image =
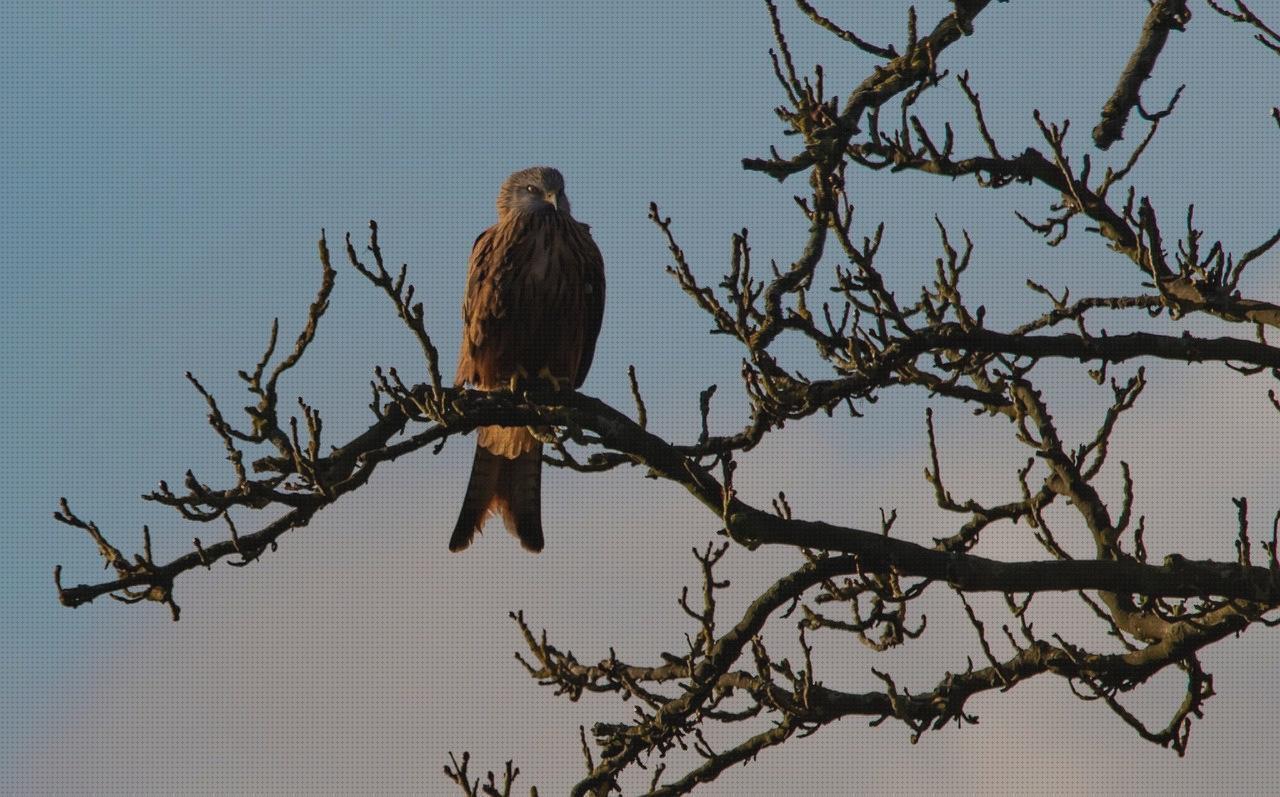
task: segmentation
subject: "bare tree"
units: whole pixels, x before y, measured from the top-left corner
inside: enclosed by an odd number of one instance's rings
[[[407,385],[395,370],[375,369],[368,429],[334,448],[322,447],[322,417],[303,401],[285,422],[278,384],[309,350],[335,284],[328,242],[320,239],[321,285],[294,346],[278,359],[276,324],[261,360],[240,374],[253,398],[248,427],[237,427],[193,376],[232,468],[232,483],[218,488],[188,470],[180,490],[163,483],[146,498],[173,508],[189,521],[226,525],[189,553],[165,564],[154,560],[146,527],[140,555],[127,556],[63,501],[55,519],[86,531],[115,575],[102,583],[66,587],[55,568],[58,598],[71,608],[106,594],[123,602],[164,602],[178,620],[174,583],[186,572],[224,560],[242,567],[274,549],[277,539],[367,482],[378,467],[487,424],[550,427],[551,464],[588,474],[630,464],[682,486],[722,525],[723,541],[695,549],[703,583],[678,597],[693,626],[684,648],[637,663],[598,653],[587,660],[557,646],[518,611],[512,615],[528,650],[520,657],[532,678],[574,701],[587,692],[613,694],[635,705],[635,720],[581,731],[587,772],[572,794],[613,794],[625,769],[649,767],[649,795],[680,795],[767,750],[852,715],[904,723],[914,735],[974,721],[965,703],[980,692],[1004,692],[1037,675],[1064,678],[1080,698],[1105,704],[1142,738],[1181,753],[1214,685],[1200,652],[1229,640],[1280,607],[1279,513],[1255,551],[1247,499],[1233,496],[1239,523],[1219,532],[1230,560],[1196,560],[1176,554],[1148,562],[1145,518],[1134,516],[1134,478],[1111,446],[1113,433],[1148,385],[1145,370],[1126,361],[1220,362],[1248,383],[1280,377],[1280,352],[1266,338],[1280,323],[1280,305],[1245,295],[1241,276],[1280,241],[1280,230],[1247,251],[1232,253],[1197,226],[1190,207],[1181,230],[1171,230],[1130,174],[1162,125],[1173,123],[1181,88],[1157,111],[1143,104],[1140,94],[1167,40],[1193,24],[1186,0],[1154,1],[1091,138],[1096,149],[1136,141],[1119,167],[1093,172],[1087,140],[1033,111],[1043,144],[1007,155],[989,129],[974,77],[942,68],[951,45],[974,32],[988,0],[961,0],[926,33],[911,8],[902,47],[870,43],[803,0],[795,0],[804,16],[846,44],[882,61],[862,82],[830,96],[821,66],[804,75],[794,59],[773,2],[767,4],[777,46],[770,56],[786,102],[775,112],[802,147],[742,161],[745,168],[782,180],[807,172],[808,194],[795,200],[808,237],[790,266],[757,269],[746,229],[732,238],[728,272],[716,286],[704,284],[677,241],[677,225],[652,204],[649,215],[671,254],[670,274],[720,333],[742,346],[741,384],[751,412],[737,433],[713,434],[708,420],[714,388],[701,394],[701,435],[684,442],[652,434],[638,377],[631,370],[632,414],[586,395],[535,384],[519,391],[480,392],[447,386],[405,267],[388,272],[373,222],[364,254],[347,237],[346,257],[351,267],[384,293],[422,350],[431,381]],[[959,403],[996,420],[1026,449],[1025,463],[1009,474],[1010,501],[992,504],[955,496],[944,479],[932,411],[922,423],[931,456],[924,472],[938,506],[955,517],[954,527],[927,547],[894,536],[895,512],[885,513],[879,529],[849,528],[795,517],[782,488],[770,507],[750,506],[733,489],[736,463],[793,418],[847,412],[908,387],[925,388],[936,404]],[[1104,243],[1133,286],[1127,293],[1078,296],[1027,280],[1043,311],[1005,328],[992,327],[962,291],[975,263],[973,239],[938,222],[936,276],[910,300],[892,291],[880,263],[884,223],[861,233],[846,186],[849,173],[861,169],[974,178],[976,198],[1013,184],[1036,187],[1051,201],[1049,213],[1019,218],[1054,247],[1081,225]],[[852,635],[876,651],[907,645],[924,631],[916,600],[940,590],[962,606],[976,633],[975,656],[946,672],[930,691],[909,694],[885,671],[872,691],[848,693],[824,685],[813,670],[813,641],[824,635]],[[741,616],[724,618],[716,603],[728,585],[715,574],[722,557],[732,547],[789,546],[804,552],[804,563],[762,590]],[[1041,375],[1053,364],[1111,389],[1093,433],[1072,441],[1061,431]],[[1030,620],[1038,596],[1072,592],[1115,642],[1095,650],[1067,640],[1046,615]],[[1171,667],[1185,674],[1185,695],[1160,728],[1147,725],[1123,704],[1126,694]],[[926,92],[949,90],[966,98],[980,151],[961,152],[951,123],[929,129],[912,108]],[[1041,560],[1004,562],[977,553],[988,528],[1023,528],[1048,554]],[[444,772],[468,795],[511,795],[519,769],[475,777],[466,753],[451,758]],[[1160,330],[1208,317],[1233,334],[1207,338],[1182,331],[1094,332],[1094,320],[1128,312]],[[802,375],[774,345],[784,335],[809,342],[829,368],[821,379]],[[1280,35],[1244,4],[1210,4],[1215,13],[1250,27],[1257,41],[1280,54]],[[966,597],[981,592],[1003,595],[1009,613],[997,638]],[[767,649],[761,633],[770,622],[798,628],[797,661]],[[1119,501],[1104,501],[1102,481],[1118,476]],[[268,517],[251,530],[238,528],[235,517]],[[733,743],[713,748],[706,735],[712,730]],[[695,751],[699,758],[667,756],[674,749]]]

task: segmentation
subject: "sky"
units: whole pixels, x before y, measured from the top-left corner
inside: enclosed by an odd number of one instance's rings
[[[470,439],[394,463],[250,568],[192,572],[177,582],[180,624],[162,607],[101,601],[73,611],[58,606],[49,573],[59,563],[70,585],[105,577],[90,540],[50,519],[61,495],[129,552],[149,524],[157,558],[168,561],[222,531],[192,526],[138,498],[163,478],[176,483],[187,468],[217,484],[231,475],[184,372],[191,369],[231,413],[247,402],[235,373],[257,361],[273,317],[292,341],[320,278],[315,243],[324,229],[337,256],[345,231],[360,243],[375,218],[388,260],[408,263],[447,373],[454,367],[467,254],[507,173],[538,163],[557,165],[606,259],[609,307],[586,392],[629,409],[627,365],[636,365],[654,430],[680,441],[697,435],[697,391],[717,382],[712,429],[728,433],[743,423],[738,348],[718,337],[663,271],[669,256],[646,208],[658,202],[703,281],[714,284],[727,266],[730,235],[749,227],[757,264],[795,259],[806,227],[789,199],[805,187],[741,170],[740,158],[795,148],[771,110],[784,99],[771,74],[769,17],[758,3],[72,3],[8,1],[0,10],[1,206],[0,423],[9,451],[0,462],[0,597],[10,608],[0,619],[0,792],[8,794],[447,794],[446,753],[470,750],[479,770],[515,757],[524,784],[558,795],[582,774],[577,726],[626,719],[631,708],[608,697],[571,703],[528,680],[511,654],[522,646],[507,613],[515,607],[586,662],[617,652],[642,664],[681,644],[687,627],[674,598],[699,575],[689,549],[714,538],[715,521],[676,489],[629,470],[589,476],[549,470],[543,478],[547,552],[533,558],[494,528],[462,556],[445,550],[470,463]],[[904,728],[849,719],[765,755],[698,794],[867,793],[1250,793],[1273,783],[1280,725],[1275,635],[1254,628],[1205,654],[1217,688],[1185,759],[1141,741],[1103,707],[1074,700],[1064,683],[1047,678],[972,702],[981,724],[927,735],[913,747]],[[784,488],[798,516],[874,529],[882,507],[899,509],[901,535],[924,543],[955,521],[939,515],[925,483],[924,407],[935,406],[945,471],[955,492],[1008,501],[1022,453],[1004,425],[904,390],[886,396],[860,420],[818,418],[790,425],[743,460],[739,489],[757,506]],[[1248,250],[1275,230],[1277,58],[1198,2],[1187,33],[1175,33],[1143,95],[1154,109],[1186,81],[1182,103],[1132,176],[1166,220],[1178,220],[1193,201],[1197,219],[1233,252]],[[1152,367],[1148,392],[1118,430],[1114,449],[1133,465],[1152,552],[1233,559],[1234,494],[1251,498],[1260,525],[1276,511],[1273,460],[1278,427],[1262,379],[1242,380],[1220,366]],[[907,297],[929,278],[938,249],[934,216],[977,242],[967,295],[987,305],[992,325],[1023,320],[1043,307],[1024,278],[1083,293],[1136,290],[1136,275],[1081,227],[1050,250],[1012,215],[1043,216],[1053,198],[1039,186],[980,193],[970,181],[852,172],[859,235],[884,222],[887,278]],[[1146,3],[994,4],[977,20],[977,34],[945,51],[943,67],[969,71],[1006,153],[1037,143],[1031,110],[1073,121],[1070,144],[1079,153],[1132,46]],[[368,381],[377,363],[423,378],[415,343],[376,290],[344,267],[312,351],[281,388],[320,409],[333,443],[368,425]],[[925,602],[930,631],[905,649],[877,655],[844,638],[821,640],[817,676],[836,689],[878,689],[872,666],[922,690],[981,652],[950,595]],[[874,64],[785,7],[781,12],[799,65],[825,64],[828,89],[845,94]],[[724,621],[801,559],[793,551],[730,552]],[[1063,385],[1054,415],[1078,440],[1100,416],[1105,388],[1080,388],[1082,366],[1062,364],[1045,383]],[[903,45],[906,13],[885,2],[822,7],[868,39]],[[958,87],[950,80],[918,104],[925,121],[953,119],[960,149],[980,147]],[[1103,646],[1101,631],[1069,599],[1045,600],[1038,627]],[[982,552],[1002,559],[1041,558],[1024,525],[993,533]],[[1134,696],[1136,710],[1155,721],[1179,699],[1172,674]],[[1280,287],[1275,254],[1253,265],[1243,288],[1265,299]],[[917,2],[923,29],[932,26],[947,4]],[[1131,142],[1095,159],[1095,171],[1124,162]],[[1082,547],[1080,525],[1062,513],[1060,537]],[[780,351],[808,363],[805,346],[781,340]],[[996,625],[1006,621],[995,602],[975,600]],[[794,641],[784,626],[771,642],[781,654]],[[1116,317],[1110,331],[1142,321]]]

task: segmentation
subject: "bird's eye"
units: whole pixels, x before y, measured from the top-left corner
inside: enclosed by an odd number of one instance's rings
[[[524,188],[527,192],[537,194],[535,193],[540,193],[539,189],[533,185],[528,185]]]

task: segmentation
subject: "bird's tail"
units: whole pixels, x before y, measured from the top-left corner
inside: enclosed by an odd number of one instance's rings
[[[485,427],[480,430],[470,478],[460,513],[449,543],[450,551],[459,551],[467,548],[490,514],[500,514],[508,530],[519,539],[523,547],[533,552],[541,551],[544,545],[541,517],[541,463],[542,445],[524,428]]]

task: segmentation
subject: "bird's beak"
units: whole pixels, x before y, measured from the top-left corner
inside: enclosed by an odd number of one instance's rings
[[[559,195],[553,191],[545,195],[546,201],[554,207],[557,211],[560,209],[559,200]]]

